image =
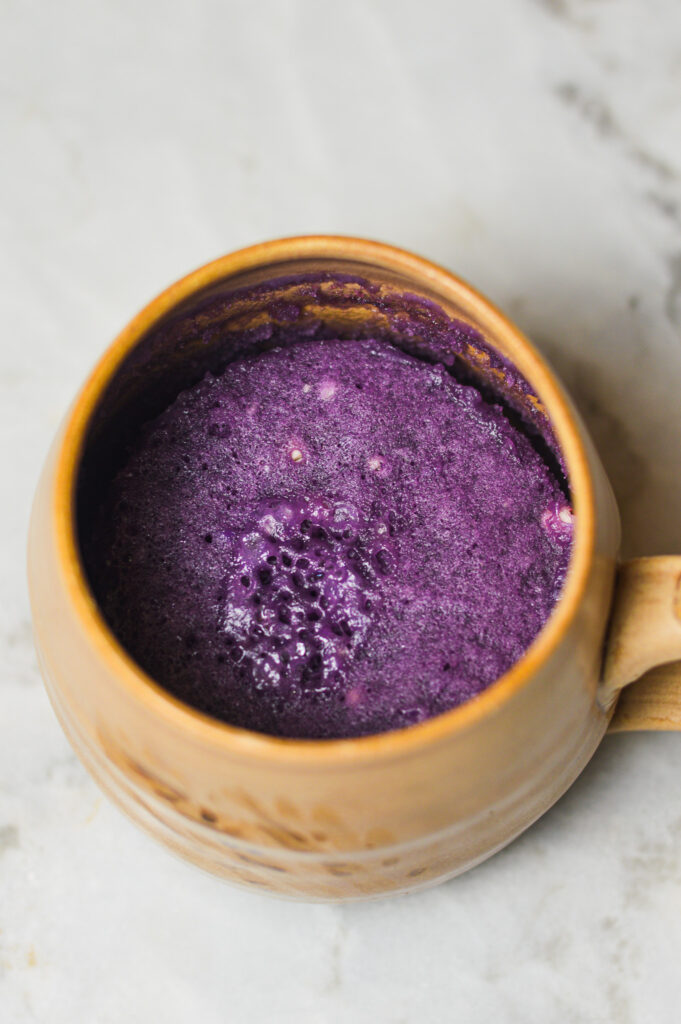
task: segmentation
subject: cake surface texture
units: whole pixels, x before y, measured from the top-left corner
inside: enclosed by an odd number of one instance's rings
[[[84,551],[94,592],[111,629],[142,668],[172,694],[209,715],[241,727],[285,737],[332,738],[359,736],[408,726],[446,711],[482,692],[521,657],[548,619],[565,579],[572,544],[573,516],[561,482],[528,436],[500,406],[484,399],[475,387],[463,384],[441,365],[421,361],[381,340],[308,340],[231,363],[220,376],[207,375],[146,426],[106,493]]]

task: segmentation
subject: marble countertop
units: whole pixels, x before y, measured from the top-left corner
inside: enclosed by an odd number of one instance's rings
[[[660,1022],[677,1021],[681,999],[681,736],[644,734],[607,738],[583,777],[545,818],[505,851],[459,880],[410,898],[344,907],[289,904],[231,889],[183,864],[141,834],[105,800],[72,754],[42,690],[32,646],[23,564],[28,511],[39,468],[59,419],[89,366],[132,313],[166,284],[211,257],[264,238],[297,233],[333,232],[377,237],[418,251],[466,276],[507,310],[547,353],[573,391],[601,451],[622,506],[625,554],[681,551],[681,11],[677,0],[483,0],[475,3],[350,0],[334,5],[293,0],[175,2],[7,3],[0,7],[1,241],[0,433],[3,459],[0,552],[0,1019],[7,1024],[134,1024],[146,1022],[345,1024]]]

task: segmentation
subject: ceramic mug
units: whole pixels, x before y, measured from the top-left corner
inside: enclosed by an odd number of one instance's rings
[[[619,518],[612,492],[587,431],[555,375],[519,330],[488,301],[451,273],[411,254],[375,242],[339,237],[308,237],[269,242],[223,257],[187,276],[156,298],[132,321],[102,357],[71,408],[50,452],[35,498],[29,541],[29,580],[37,649],[49,694],[67,737],[96,780],[129,816],[183,857],[230,881],[292,897],[343,900],[403,892],[440,882],[478,863],[520,834],[561,796],[585,767],[607,729],[681,728],[681,673],[678,665],[647,671],[681,657],[681,557],[639,559],[617,570]],[[551,617],[521,660],[477,698],[435,718],[390,733],[345,740],[292,740],[250,732],[211,719],[170,696],[132,661],[107,627],[90,590],[79,551],[78,532],[84,488],[97,495],[102,468],[127,432],[203,371],[207,359],[242,335],[266,337],[276,319],[297,316],[301,325],[322,323],[336,334],[359,328],[363,316],[384,328],[400,330],[399,315],[389,322],[392,299],[408,294],[431,316],[463,321],[479,331],[486,344],[463,353],[467,366],[519,400],[550,433],[569,480],[575,515],[574,549],[564,589]],[[646,673],[618,702],[621,688]],[[371,299],[359,309],[353,296]]]

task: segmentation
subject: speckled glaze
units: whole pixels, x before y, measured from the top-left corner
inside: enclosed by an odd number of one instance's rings
[[[380,244],[347,238],[313,237],[266,243],[217,260],[169,288],[134,319],[101,360],[70,411],[51,452],[36,495],[30,538],[29,573],[36,639],[48,691],[67,735],[98,782],[134,819],[184,857],[228,880],[293,897],[336,900],[364,898],[434,884],[466,869],[505,845],[543,813],[571,784],[592,755],[607,727],[608,717],[596,698],[619,541],[619,520],[611,491],[587,434],[554,375],[518,330],[482,297],[450,273],[412,255]],[[429,721],[385,734],[344,740],[282,740],[225,725],[183,705],[144,675],[110,634],[87,587],[76,538],[76,485],[84,452],[101,427],[97,417],[106,392],[109,420],[142,394],[150,373],[195,360],[217,320],[214,312],[203,319],[201,337],[192,341],[171,326],[188,311],[199,320],[208,298],[241,286],[308,273],[348,274],[348,296],[357,288],[357,276],[374,283],[374,317],[385,317],[391,294],[413,293],[482,333],[486,345],[468,347],[463,356],[479,371],[516,396],[542,429],[548,419],[570,482],[576,519],[573,554],[563,593],[546,626],[520,661],[477,698]],[[318,290],[309,291],[307,312],[335,330],[357,315],[352,303],[325,303]],[[241,323],[261,330],[266,314],[253,307],[240,310]],[[504,366],[514,367],[530,385],[523,388]]]

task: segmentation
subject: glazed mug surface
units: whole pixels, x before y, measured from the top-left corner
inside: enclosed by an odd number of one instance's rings
[[[29,541],[29,578],[36,644],[47,688],[58,717],[74,748],[102,788],[137,822],[183,857],[228,880],[295,898],[343,900],[403,892],[434,884],[472,867],[514,839],[562,795],[593,755],[607,728],[681,728],[681,672],[673,660],[681,658],[681,557],[639,559],[618,568],[619,517],[609,483],[585,427],[552,371],[515,326],[478,293],[447,271],[402,250],[360,239],[318,236],[264,243],[212,262],[167,289],[138,315],[105,353],[75,401],[51,449],[35,498]],[[434,719],[393,732],[345,740],[292,740],[249,732],[209,718],[172,697],[136,665],[109,631],[89,587],[79,550],[78,525],[88,501],[96,500],[103,469],[129,434],[243,336],[266,338],[288,316],[303,326],[323,323],[338,333],[373,328],[417,338],[399,309],[405,295],[428,321],[465,322],[485,340],[457,354],[460,364],[514,401],[549,438],[567,474],[575,513],[574,549],[563,592],[547,624],[518,663],[478,697]]]

